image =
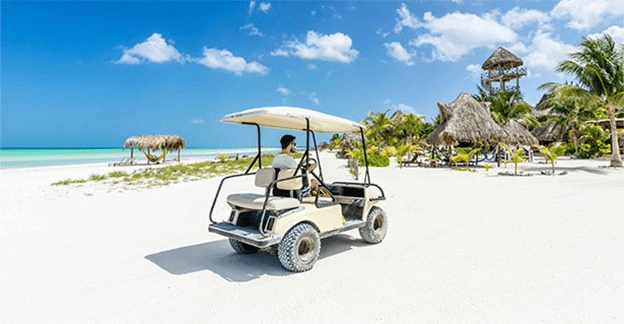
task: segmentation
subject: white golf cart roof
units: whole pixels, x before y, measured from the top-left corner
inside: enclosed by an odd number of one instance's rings
[[[270,107],[254,108],[226,115],[222,119],[223,122],[236,123],[251,123],[262,126],[298,130],[305,130],[307,126],[306,119],[309,120],[311,130],[315,132],[327,132],[325,133],[351,132],[358,131],[365,126],[358,123],[342,118],[311,110],[293,107],[280,106],[278,107]]]

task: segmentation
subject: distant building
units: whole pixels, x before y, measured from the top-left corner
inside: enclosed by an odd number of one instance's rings
[[[499,89],[506,91],[515,90],[520,92],[520,86],[519,81],[521,77],[527,75],[527,71],[525,67],[523,67],[523,61],[518,57],[505,48],[500,47],[482,64],[482,69],[486,71],[481,75],[481,88],[490,96],[494,95]],[[515,79],[515,86],[506,85],[506,82],[510,82]],[[498,87],[495,87],[493,83],[497,83]]]

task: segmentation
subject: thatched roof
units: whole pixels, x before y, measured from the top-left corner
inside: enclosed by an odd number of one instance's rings
[[[552,142],[559,141],[562,135],[562,125],[553,123],[542,123],[542,125],[532,130],[531,133],[539,142],[543,144]]]
[[[158,135],[146,135],[134,136],[127,139],[123,144],[123,148],[136,147],[142,150],[146,149],[157,150],[164,150],[171,151],[176,150],[180,148],[185,148],[186,143],[184,138],[178,135],[172,134],[160,134]]]
[[[400,110],[396,110],[391,116],[392,117],[388,118],[394,122],[395,122],[399,121],[402,116],[406,114],[404,112]]]
[[[502,142],[507,136],[504,130],[492,119],[488,108],[477,101],[469,93],[463,92],[451,104],[442,103],[438,103],[438,107],[440,111],[440,124],[425,140],[428,144],[443,145],[454,145],[460,142],[474,142],[478,140],[493,142]]]
[[[523,65],[523,61],[518,57],[503,47],[500,47],[483,63],[482,68],[484,70],[507,69]]]
[[[531,145],[533,146],[538,145],[538,141],[521,123],[514,119],[510,119],[504,123],[502,127],[507,133],[508,137],[505,141],[506,143],[516,145]]]
[[[590,122],[600,126],[604,128],[609,129],[610,127],[610,123],[609,119],[601,119],[603,120],[588,121]],[[624,128],[624,118],[616,118],[616,128]]]

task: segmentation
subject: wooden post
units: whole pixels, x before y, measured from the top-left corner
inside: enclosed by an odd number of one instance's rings
[[[501,168],[500,167],[501,161],[501,146],[499,144],[501,143],[497,143],[497,167]]]
[[[147,163],[149,166],[150,162],[149,158],[147,158],[147,159]],[[148,147],[147,152],[148,150],[148,155],[152,154],[150,153],[150,149]]]
[[[181,162],[181,148],[178,148],[178,162]]]
[[[134,157],[134,149],[135,148],[131,147],[131,159],[135,158]]]

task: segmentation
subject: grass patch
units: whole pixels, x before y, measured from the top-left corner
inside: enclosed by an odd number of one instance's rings
[[[457,171],[463,171],[476,172],[476,170],[474,169],[469,168],[455,167],[454,170]]]
[[[78,183],[84,183],[88,181],[101,181],[110,178],[120,179],[112,184],[121,184],[133,186],[153,187],[167,185],[182,179],[190,179],[195,180],[230,174],[246,170],[255,157],[255,156],[237,159],[230,159],[223,161],[208,161],[189,164],[179,164],[157,168],[148,168],[137,171],[131,174],[121,171],[115,171],[105,175],[92,174],[88,179],[75,180],[69,179],[53,183],[54,186]],[[269,167],[274,157],[274,154],[263,154],[261,159],[263,167]],[[258,161],[255,162],[254,169],[258,167]],[[299,152],[298,159],[303,155]]]
[[[75,180],[70,179],[66,179],[64,180],[52,183],[53,186],[64,186],[72,184],[81,183],[85,183],[88,181],[83,179]]]
[[[87,179],[90,181],[100,181],[105,180],[109,177],[107,175],[103,175],[93,174]]]
[[[112,178],[120,178],[128,176],[128,173],[123,171],[116,171],[108,174],[109,177]]]

